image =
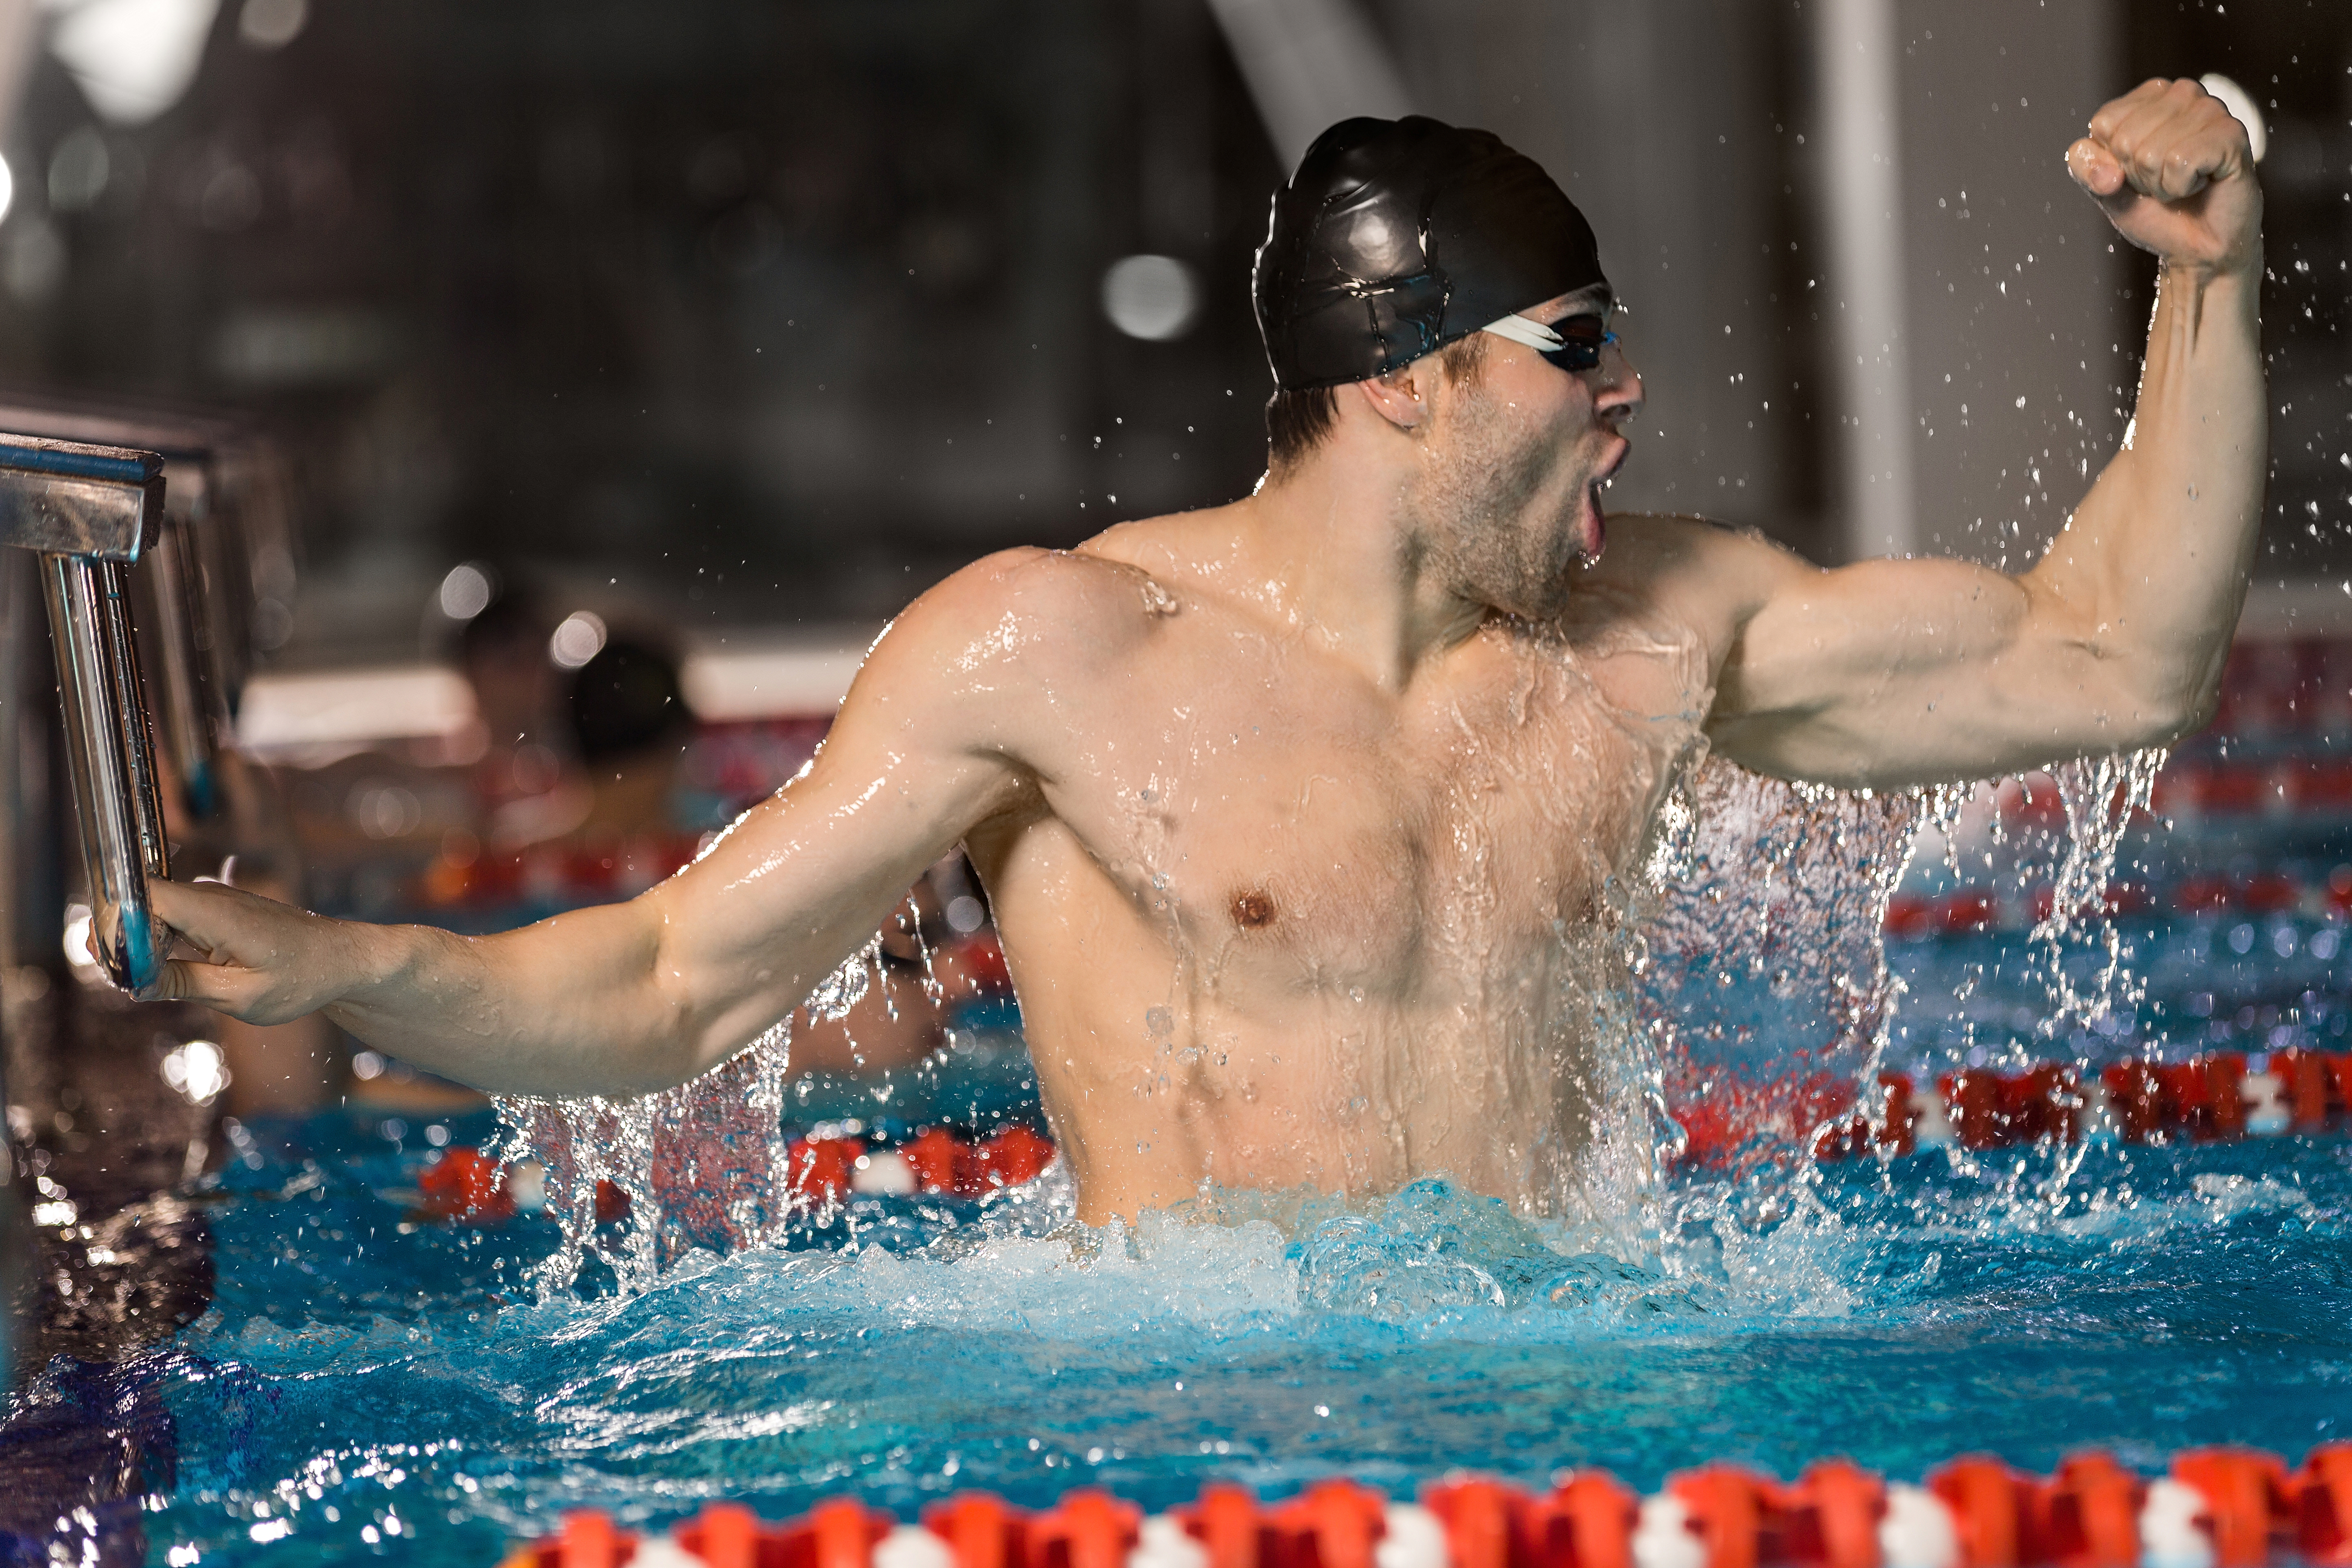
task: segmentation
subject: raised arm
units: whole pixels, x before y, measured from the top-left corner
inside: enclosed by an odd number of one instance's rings
[[[880,640],[859,674],[816,761],[798,780],[746,816],[689,868],[628,903],[576,910],[516,931],[471,939],[421,926],[375,926],[325,919],[220,886],[165,884],[154,889],[155,909],[202,957],[172,962],[165,994],[202,1002],[255,1023],[273,1023],[320,1009],[366,1043],[483,1089],[568,1095],[640,1093],[687,1079],[741,1047],[789,1012],[875,930],[923,869],[984,818],[1018,808],[1032,788],[1021,757],[1021,721],[1023,639],[1003,630],[1026,623],[1041,557],[1028,552],[982,562],[917,602]]]
[[[2103,108],[2066,156],[2073,176],[2103,205],[2118,233],[2160,258],[2160,279],[2134,421],[2117,452],[2039,563],[2018,577],[1948,560],[1872,561],[1825,573],[1762,544],[1722,547],[1748,599],[1709,725],[1717,748],[1750,768],[1784,776],[1882,787],[1986,774],[2063,758],[2166,743],[2210,718],[2257,538],[2266,464],[2266,396],[2259,347],[2262,199],[2243,128],[2194,82],[2150,82]]]

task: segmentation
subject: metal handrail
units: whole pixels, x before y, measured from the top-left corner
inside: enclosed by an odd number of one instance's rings
[[[90,947],[114,984],[135,994],[150,990],[162,972],[170,933],[151,913],[148,880],[169,876],[169,854],[128,587],[128,567],[155,542],[163,512],[163,458],[154,452],[0,433],[0,543],[37,551],[60,688],[68,763],[80,826],[92,915]]]
[[[90,407],[0,395],[0,428],[161,454],[170,497],[157,533],[131,580],[154,715],[160,779],[197,840],[189,847],[215,854],[238,847],[218,840],[236,812],[236,769],[225,766],[220,752],[233,743],[234,717],[250,658],[252,597],[248,537],[240,492],[257,489],[254,443],[249,433],[216,417]]]

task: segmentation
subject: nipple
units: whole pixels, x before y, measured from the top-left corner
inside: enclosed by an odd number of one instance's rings
[[[1175,614],[1179,606],[1175,598],[1155,581],[1147,578],[1141,585],[1141,597],[1146,613],[1157,616],[1167,616]]]
[[[1248,889],[1235,896],[1231,906],[1231,915],[1236,925],[1245,929],[1260,929],[1272,924],[1277,917],[1276,908],[1271,896],[1260,889]]]

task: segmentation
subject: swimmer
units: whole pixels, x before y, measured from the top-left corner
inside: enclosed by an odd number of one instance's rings
[[[2065,162],[2120,234],[2162,260],[2135,426],[2042,560],[2015,576],[1948,559],[1880,560],[1821,571],[1756,534],[1682,517],[1602,515],[1642,396],[1590,226],[1544,172],[1490,136],[1423,119],[1346,121],[1320,137],[1276,198],[1254,293],[1276,380],[1267,475],[1246,500],[1114,528],[1072,551],[1008,551],[960,571],[908,608],[868,656],[812,770],[746,816],[697,863],[637,899],[489,938],[334,921],[216,886],[157,886],[153,905],[185,941],[161,988],[259,1022],[321,1010],[369,1045],[491,1090],[570,1095],[646,1092],[700,1074],[782,1018],[875,930],[927,866],[963,843],[992,897],[1046,1111],[1092,1223],[1226,1187],[1381,1194],[1433,1172],[1537,1214],[1573,1211],[1594,1123],[1597,961],[1675,773],[1705,748],[1777,777],[1891,789],[2167,743],[2210,716],[2254,548],[2265,467],[2265,390],[2257,342],[2261,199],[2243,129],[2194,83],[2152,81],[2101,109]]]

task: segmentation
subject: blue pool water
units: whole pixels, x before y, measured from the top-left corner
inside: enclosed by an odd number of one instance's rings
[[[1645,1489],[1676,1466],[1728,1457],[1787,1473],[1833,1451],[1908,1476],[1959,1450],[1986,1449],[2043,1468],[2074,1445],[2101,1443],[2146,1466],[2179,1444],[2234,1440],[2299,1453],[2352,1411],[2352,1145],[2330,1138],[2169,1149],[2102,1147],[1847,1165],[1800,1179],[1686,1180],[1672,1190],[1667,1245],[1647,1266],[1553,1250],[1559,1239],[1433,1182],[1368,1213],[1211,1226],[1150,1220],[1136,1234],[1051,1237],[1052,1203],[973,1205],[858,1198],[845,1222],[791,1248],[693,1258],[643,1295],[530,1300],[518,1282],[555,1236],[532,1219],[491,1231],[409,1228],[381,1192],[412,1179],[419,1153],[323,1120],[258,1146],[210,1219],[220,1281],[214,1308],[146,1368],[176,1424],[177,1483],[146,1524],[157,1550],[193,1545],[206,1562],[311,1562],[373,1552],[427,1562],[492,1562],[505,1542],[581,1503],[656,1522],[730,1496],[778,1517],[845,1489],[905,1513],[949,1489],[982,1486],[1034,1505],[1083,1480],[1160,1506],[1221,1477],[1278,1491],[1340,1469],[1401,1490],[1464,1465],[1537,1482],[1560,1464],[1602,1464]]]
[[[2074,1446],[2101,1443],[2146,1468],[2179,1445],[2232,1440],[2298,1455],[2352,1418],[2352,1149],[2339,1134],[2210,1146],[2046,1148],[1676,1174],[1646,1251],[1528,1223],[1434,1181],[1360,1211],[1264,1199],[1099,1233],[1075,1230],[1053,1182],[985,1204],[866,1197],[783,1247],[691,1256],[633,1295],[593,1262],[575,1290],[535,1291],[530,1279],[559,1237],[543,1217],[483,1229],[409,1223],[403,1208],[430,1152],[425,1127],[335,1116],[252,1129],[235,1159],[192,1194],[215,1278],[208,1311],[130,1367],[101,1378],[60,1360],[33,1390],[62,1411],[105,1405],[145,1421],[150,1561],[288,1564],[367,1557],[483,1565],[578,1505],[656,1526],[724,1497],[779,1518],[845,1491],[907,1515],[948,1491],[984,1487],[1032,1506],[1087,1482],[1160,1508],[1220,1478],[1278,1493],[1339,1471],[1402,1493],[1459,1467],[1538,1483],[1558,1466],[1601,1464],[1646,1490],[1675,1468],[1723,1458],[1788,1474],[1834,1452],[1906,1478],[1969,1449],[2044,1469]],[[2118,933],[2138,980],[2103,1020],[2051,1038],[2042,959],[2016,930],[1895,944],[1888,958],[1908,992],[1888,1050],[1897,1065],[2315,1044],[2343,1049],[2347,1016],[2340,921],[2295,914],[2147,918]],[[890,1100],[892,1116],[1020,1114],[1026,1086],[1015,1058],[972,1050]],[[1764,1055],[1805,998],[1780,974],[1723,984],[1722,1012],[1761,1020],[1732,1054]],[[872,1110],[860,1085],[820,1083],[788,1103],[800,1118]],[[451,1142],[488,1142],[485,1117],[440,1126]]]

